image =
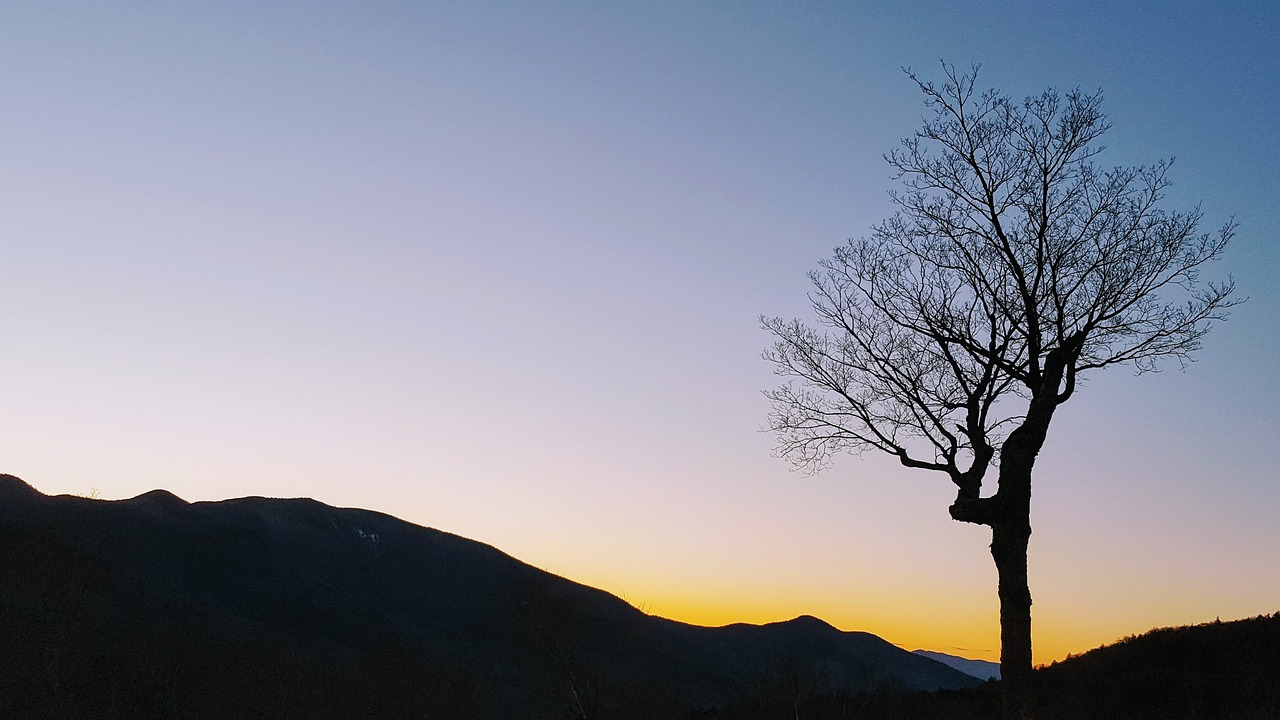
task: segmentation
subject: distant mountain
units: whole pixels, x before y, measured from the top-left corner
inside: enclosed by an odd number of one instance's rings
[[[0,475],[0,717],[367,718],[562,718],[567,717],[676,718],[695,708],[721,707],[754,698],[848,694],[883,689],[957,689],[978,684],[971,677],[864,632],[842,632],[811,616],[760,626],[699,627],[647,615],[608,593],[538,570],[484,544],[366,510],[334,508],[309,499],[248,498],[191,504],[161,489],[121,502],[42,494],[15,477]]]
[[[927,657],[980,680],[1000,680],[1000,663],[982,660],[969,659],[934,651],[920,649],[912,652],[922,656]]]

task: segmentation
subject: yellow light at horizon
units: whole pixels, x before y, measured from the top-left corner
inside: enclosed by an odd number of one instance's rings
[[[952,604],[951,599],[923,598],[904,592],[865,593],[845,596],[808,596],[787,587],[766,588],[742,586],[718,589],[669,587],[660,583],[622,582],[615,578],[576,579],[621,597],[648,614],[700,626],[717,627],[738,623],[763,624],[786,621],[802,615],[812,615],[844,631],[871,633],[906,650],[926,649],[964,657],[998,662],[1000,657],[998,606],[993,596],[984,603]],[[1126,635],[1141,633],[1155,626],[1127,627],[1114,618],[1109,623],[1100,618],[1072,618],[1046,612],[1033,626],[1034,660],[1037,665],[1046,665],[1115,641]]]

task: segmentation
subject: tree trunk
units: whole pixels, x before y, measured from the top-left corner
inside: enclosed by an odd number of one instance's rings
[[[1028,580],[1028,547],[1031,534],[1030,513],[1032,470],[1038,453],[1043,444],[1054,406],[1050,403],[1033,402],[1026,422],[1010,434],[1002,449],[998,491],[994,497],[996,508],[991,524],[992,536],[991,552],[998,572],[998,595],[1000,602],[1001,644],[1001,669],[1005,720],[1030,720],[1032,716],[1032,683],[1033,679],[1031,617],[1032,600]]]
[[[1029,523],[1025,514],[1021,523],[1015,520],[996,523],[993,527],[992,555],[998,571],[998,594],[1000,602],[1001,646],[1001,666],[1004,720],[1029,720],[1032,716],[1031,701],[1032,661],[1031,610],[1032,601],[1029,588],[1027,554],[1030,532]]]

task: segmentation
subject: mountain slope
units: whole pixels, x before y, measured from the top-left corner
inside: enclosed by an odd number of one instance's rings
[[[812,617],[762,626],[697,627],[646,615],[616,597],[533,568],[489,546],[371,511],[329,507],[313,500],[251,498],[190,504],[161,489],[122,502],[44,496],[13,476],[0,477],[0,659],[0,716],[71,717],[88,709],[117,708],[116,716],[287,717],[408,716],[534,718],[607,712],[617,717],[674,717],[685,709],[729,704],[780,682],[803,682],[815,692],[857,692],[888,684],[912,688],[956,688],[974,684],[967,676],[865,633],[841,632]]]

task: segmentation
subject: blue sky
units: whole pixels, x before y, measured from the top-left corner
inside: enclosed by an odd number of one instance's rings
[[[1097,376],[1058,414],[1036,475],[1032,569],[1038,660],[1048,660],[1154,626],[1273,612],[1280,587],[1280,477],[1270,456],[1280,429],[1277,323],[1280,7],[1273,3],[649,3],[482,3],[8,3],[0,11],[0,228],[3,467],[43,490],[123,498],[162,486],[191,501],[246,495],[299,496],[379,510],[488,542],[547,569],[619,593],[657,613],[703,623],[778,620],[809,613],[904,644],[996,657],[995,585],[984,531],[950,521],[946,480],[867,456],[806,478],[771,457],[763,390],[773,385],[757,315],[806,315],[807,272],[835,246],[890,214],[890,173],[881,156],[917,127],[925,110],[902,66],[937,78],[939,61],[983,65],[981,80],[1018,98],[1047,88],[1103,88],[1113,126],[1102,163],[1127,164],[1176,157],[1168,207],[1203,206],[1206,231],[1235,216],[1240,234],[1215,274],[1232,274],[1249,301],[1211,335],[1192,368],[1135,378],[1124,369]]]

